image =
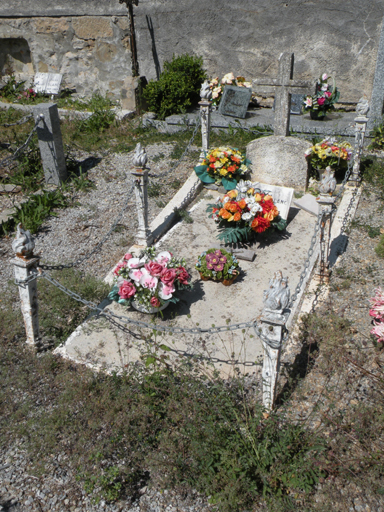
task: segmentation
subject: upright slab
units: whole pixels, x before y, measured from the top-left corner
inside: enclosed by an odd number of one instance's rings
[[[273,185],[289,187],[302,191],[306,190],[308,177],[308,164],[304,154],[307,149],[312,146],[311,142],[305,140],[300,138],[279,136],[268,136],[251,141],[247,146],[246,154],[248,159],[252,162],[252,173],[251,180]]]
[[[207,195],[190,212],[194,221],[191,225],[182,222],[173,227],[158,243],[159,250],[168,250],[185,259],[192,275],[193,291],[183,292],[177,305],[172,304],[163,311],[163,317],[155,318],[113,303],[106,308],[116,314],[149,323],[149,328],[141,328],[117,319],[111,322],[103,318],[93,318],[75,331],[67,342],[57,352],[74,360],[111,368],[122,367],[146,356],[153,345],[153,340],[171,348],[162,354],[172,360],[190,356],[200,357],[203,365],[207,359],[213,358],[214,365],[224,376],[232,372],[235,366],[245,373],[259,373],[263,351],[262,346],[252,327],[244,330],[225,330],[217,334],[208,332],[212,326],[225,326],[240,322],[250,322],[260,315],[263,308],[263,290],[268,288],[270,278],[277,269],[289,276],[290,289],[295,290],[307,253],[316,219],[304,211],[292,211],[285,234],[273,231],[267,239],[261,237],[249,247],[257,253],[254,261],[241,261],[242,274],[230,287],[211,281],[201,281],[197,272],[194,268],[198,255],[205,250],[219,243],[217,239],[217,225],[206,213],[207,205],[215,201],[217,195],[208,190]],[[198,334],[186,333],[174,335],[158,333],[154,336],[152,323],[180,327],[187,329],[198,327],[207,330]]]
[[[39,146],[45,177],[46,184],[60,185],[67,177],[67,172],[63,145],[57,104],[53,103],[42,103],[33,107],[33,111],[35,119],[40,116],[41,120],[37,128],[37,133],[39,142]]]

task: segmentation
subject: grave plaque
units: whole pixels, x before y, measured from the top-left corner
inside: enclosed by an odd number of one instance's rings
[[[305,96],[306,95],[298,94],[292,94],[291,97],[291,101],[290,114],[295,115],[301,115],[302,113],[303,107],[303,103]],[[275,97],[273,105],[272,110],[275,111],[276,98]]]
[[[261,189],[264,192],[269,192],[273,199],[273,201],[279,211],[280,216],[284,219],[287,220],[291,203],[293,197],[294,189],[292,188],[282,187],[258,183],[254,186]]]
[[[224,89],[223,95],[220,102],[219,109],[219,114],[227,116],[239,117],[240,118],[245,118],[248,107],[252,94],[252,89],[248,88],[227,85]]]
[[[60,88],[62,78],[62,74],[56,73],[36,73],[34,81],[34,88],[35,92],[51,94],[59,94]]]

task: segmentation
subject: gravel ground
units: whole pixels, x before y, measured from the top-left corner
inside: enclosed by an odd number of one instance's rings
[[[133,504],[121,502],[110,504],[104,502],[94,503],[77,482],[65,454],[56,458],[45,475],[36,476],[32,473],[33,465],[21,442],[0,451],[0,510],[16,512],[83,511],[129,511],[133,512],[188,511],[204,512],[212,509],[204,498],[194,493],[188,496],[180,496],[175,492],[144,488],[140,499]],[[49,218],[36,238],[36,251],[40,252],[44,263],[63,263],[75,260],[91,250],[107,232],[121,209],[131,180],[129,173],[132,168],[131,162],[133,153],[96,156],[95,165],[87,171],[89,178],[95,183],[97,188],[87,193],[79,192],[79,206],[58,211],[58,217]],[[357,226],[351,230],[346,251],[340,258],[337,268],[344,268],[353,278],[349,290],[341,287],[342,280],[334,274],[330,286],[330,299],[338,311],[353,321],[354,333],[351,341],[365,343],[371,328],[367,299],[373,295],[375,287],[383,283],[384,273],[383,265],[374,250],[379,238],[369,238],[365,229]],[[119,225],[118,231],[114,232],[102,247],[100,251],[79,267],[101,278],[124,253],[133,240],[136,224],[134,202],[133,198]],[[382,203],[371,187],[365,187],[358,208],[355,220],[376,227],[384,226],[384,213],[380,208]],[[384,512],[384,505],[375,498],[365,495],[363,490],[352,485],[348,487],[339,489],[348,504],[346,511],[365,512]],[[178,178],[182,183],[192,171],[193,163],[186,161],[162,183],[161,196],[150,198],[150,215],[151,221],[161,209],[161,202],[166,203],[176,190],[164,187]],[[12,257],[11,238],[5,238],[0,241],[0,286],[4,287],[5,283],[12,278],[12,270],[8,261]],[[167,169],[165,157],[151,164],[151,160],[158,155],[169,155],[173,144],[157,144],[147,147],[152,172],[161,172]],[[318,489],[319,501],[326,490],[326,486]],[[80,161],[90,156],[80,152],[77,157]],[[310,401],[304,406],[311,407]],[[254,510],[262,510],[256,506]]]

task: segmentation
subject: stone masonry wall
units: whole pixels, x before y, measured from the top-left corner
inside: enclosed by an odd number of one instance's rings
[[[295,52],[294,79],[315,79],[322,73],[332,74],[336,79],[342,102],[357,102],[364,92],[370,99],[384,7],[383,0],[209,0],[140,0],[138,7],[134,8],[136,33],[140,74],[149,78],[156,78],[156,60],[162,71],[164,60],[170,60],[173,54],[189,53],[203,56],[205,66],[210,76],[221,76],[231,71],[248,79],[266,76],[277,77],[279,55],[284,51]]]
[[[73,16],[51,17],[0,17],[0,51],[2,58],[3,70],[11,65],[21,79],[30,78],[37,72],[58,72],[63,74],[63,87],[75,88],[81,95],[88,96],[97,91],[122,101],[123,108],[134,109],[134,80],[132,73],[129,21],[127,14],[117,16]],[[30,63],[20,65],[20,52],[12,51],[17,40],[24,41],[26,48],[23,54],[30,53]]]

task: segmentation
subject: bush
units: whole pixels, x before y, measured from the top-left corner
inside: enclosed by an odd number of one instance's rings
[[[161,119],[173,114],[184,112],[186,108],[196,104],[200,98],[199,93],[202,82],[207,78],[206,72],[202,67],[203,62],[202,57],[192,56],[185,54],[178,57],[173,56],[172,61],[164,63],[164,71],[160,76],[158,81],[151,80],[143,91],[144,97],[147,102],[149,110],[156,112]]]

